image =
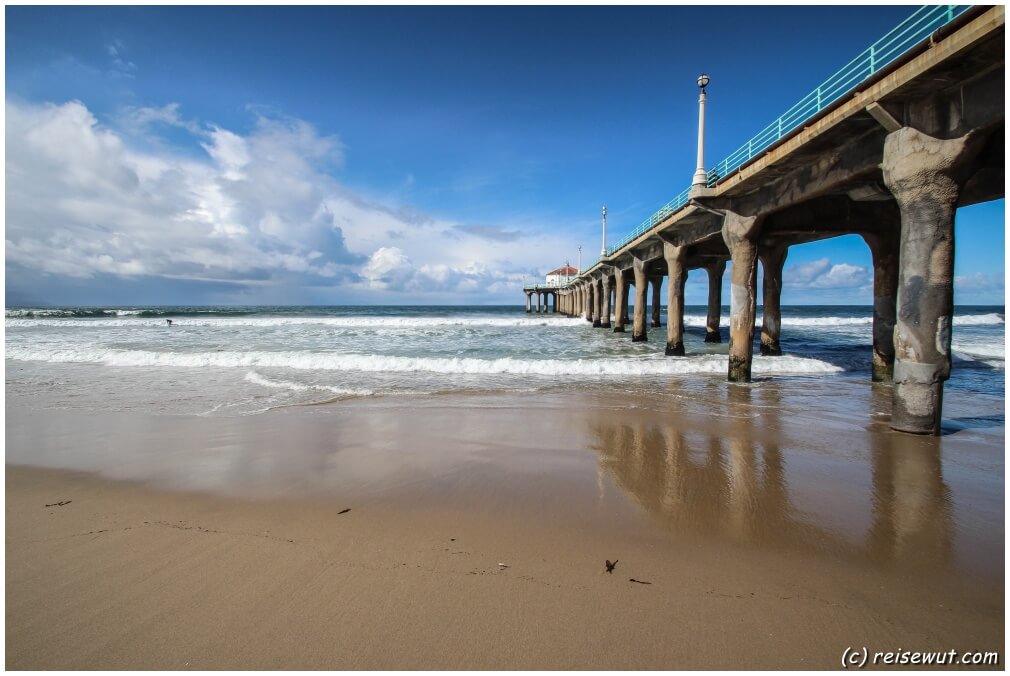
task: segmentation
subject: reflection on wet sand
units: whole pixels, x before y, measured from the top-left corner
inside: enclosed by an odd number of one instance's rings
[[[918,570],[948,568],[953,560],[952,510],[950,491],[943,478],[939,440],[900,437],[883,426],[865,431],[869,454],[845,453],[840,459],[851,465],[836,480],[850,485],[825,485],[823,473],[792,469],[790,463],[807,468],[821,460],[811,456],[803,438],[825,433],[782,420],[779,389],[771,385],[760,388],[728,385],[723,402],[724,411],[714,411],[703,419],[696,416],[625,416],[618,422],[599,417],[591,429],[601,468],[630,499],[670,531],[724,539],[749,546],[804,549],[866,559],[885,566],[914,561]],[[853,532],[845,532],[830,519],[795,504],[797,496],[829,493],[841,493],[854,514],[870,514]],[[869,457],[869,486],[862,476]]]

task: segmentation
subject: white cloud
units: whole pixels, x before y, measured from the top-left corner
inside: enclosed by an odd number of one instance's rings
[[[833,264],[827,257],[811,262],[788,267],[783,273],[783,286],[791,288],[820,289],[834,289],[857,288],[872,286],[872,273],[868,268],[844,263]]]
[[[991,275],[987,275],[980,272],[976,272],[972,274],[956,276],[954,282],[955,289],[968,292],[1002,292],[1005,286],[1003,277],[995,274]]]
[[[74,281],[107,274],[128,279],[159,277],[250,285],[340,286],[389,297],[456,292],[487,298],[496,293],[511,299],[523,274],[554,268],[573,245],[559,236],[545,234],[520,238],[515,224],[473,226],[425,216],[402,206],[376,203],[341,186],[331,174],[345,163],[345,148],[337,137],[321,135],[306,121],[259,117],[249,134],[184,119],[177,105],[125,109],[115,119],[115,128],[101,124],[82,102],[36,105],[7,101],[7,157],[6,252],[9,280],[22,270]],[[189,133],[207,155],[195,158],[166,146],[156,133],[164,126]]]

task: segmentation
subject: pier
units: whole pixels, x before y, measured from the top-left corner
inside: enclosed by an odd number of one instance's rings
[[[690,270],[704,270],[709,284],[706,342],[729,341],[727,375],[729,382],[750,382],[757,300],[757,265],[763,270],[760,354],[773,357],[781,354],[780,302],[783,270],[790,246],[850,234],[860,235],[871,251],[873,264],[872,381],[893,383],[891,428],[904,432],[939,435],[944,382],[950,377],[954,271],[954,219],[956,208],[1004,197],[1004,6],[930,6],[921,8],[710,171],[702,169],[702,142],[695,182],[630,233],[569,282],[525,287],[527,312],[548,310],[585,318],[595,327],[630,334],[631,342],[650,340],[650,329],[660,328],[660,288],[667,280],[665,355],[683,356],[684,285]],[[731,262],[729,333],[721,334],[722,279]]]

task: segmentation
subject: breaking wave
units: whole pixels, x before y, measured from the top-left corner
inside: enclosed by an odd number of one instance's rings
[[[385,316],[371,317],[355,316],[337,317],[315,316],[288,317],[278,316],[225,316],[185,314],[181,315],[160,311],[156,314],[142,310],[104,310],[86,311],[94,314],[79,314],[84,311],[50,311],[72,313],[37,315],[34,310],[7,310],[5,321],[6,327],[64,327],[87,328],[165,326],[165,319],[171,318],[176,327],[217,327],[221,328],[254,327],[259,328],[301,326],[322,326],[335,328],[392,329],[419,329],[448,327],[471,328],[488,327],[495,328],[578,325],[586,324],[581,318],[570,318],[559,315],[524,315],[513,317],[476,316],[470,317],[395,317]],[[871,316],[859,317],[830,316],[816,317],[796,317],[782,316],[783,327],[843,327],[872,326]],[[954,316],[954,326],[992,326],[1005,324],[1005,318],[996,313]],[[687,327],[705,327],[706,315],[686,314],[684,320]],[[728,316],[724,313],[722,326],[728,326]],[[761,326],[760,314],[756,320],[756,325]]]
[[[325,385],[311,384],[311,385],[281,380],[270,379],[254,371],[250,371],[245,376],[245,381],[254,384],[270,388],[303,392],[308,391],[321,391],[340,396],[371,396],[375,393],[371,390],[359,389],[351,389]]]
[[[702,355],[680,358],[614,358],[569,360],[553,359],[519,359],[508,357],[493,359],[390,356],[369,354],[343,354],[306,352],[226,351],[185,353],[136,350],[67,349],[45,350],[32,347],[7,345],[8,359],[65,363],[95,363],[113,366],[131,367],[236,368],[286,368],[299,370],[352,371],[381,373],[386,372],[419,372],[447,374],[566,376],[644,376],[701,373],[724,374],[726,367],[726,357],[722,355]],[[840,372],[844,369],[824,361],[805,357],[783,356],[774,358],[754,357],[753,372],[761,374],[819,374]]]

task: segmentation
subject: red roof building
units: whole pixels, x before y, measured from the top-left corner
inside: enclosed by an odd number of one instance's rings
[[[569,276],[573,277],[578,274],[578,270],[571,266],[566,264],[566,266],[556,269],[546,274],[549,276],[555,275],[558,276]]]

